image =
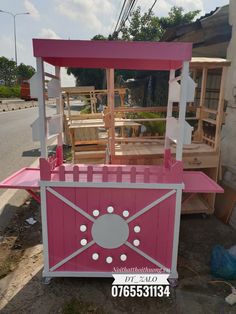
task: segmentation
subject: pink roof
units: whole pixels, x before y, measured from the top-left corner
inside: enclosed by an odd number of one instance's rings
[[[70,40],[35,39],[34,39],[33,40],[34,57],[42,57],[44,61],[56,66],[67,67],[94,68],[136,69],[137,70],[168,70],[181,68],[183,61],[190,61],[192,54],[192,43],[160,42],[137,42],[115,41],[92,41]]]

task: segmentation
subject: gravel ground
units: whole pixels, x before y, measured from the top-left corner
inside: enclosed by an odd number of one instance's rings
[[[66,314],[81,313],[168,313],[236,313],[236,308],[226,304],[224,299],[230,292],[229,286],[222,284],[210,284],[212,278],[210,274],[209,262],[212,249],[215,244],[221,244],[226,247],[230,247],[236,243],[236,231],[229,226],[224,225],[213,216],[205,219],[200,216],[182,216],[181,226],[179,256],[178,268],[179,272],[179,284],[177,288],[171,288],[171,296],[167,298],[112,298],[111,293],[111,287],[112,279],[82,278],[59,278],[53,279],[50,285],[42,285],[41,280],[41,274],[43,265],[40,216],[39,207],[32,199],[18,209],[7,229],[1,234],[0,253],[0,291],[1,295],[0,304],[1,313],[45,313],[62,313]],[[31,226],[25,221],[32,216],[37,222]],[[231,283],[236,285],[236,281]]]

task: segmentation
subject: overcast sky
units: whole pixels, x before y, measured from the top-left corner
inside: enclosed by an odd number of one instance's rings
[[[0,9],[14,13],[29,12],[30,15],[16,16],[17,32],[17,41],[18,61],[35,66],[35,62],[32,51],[32,38],[90,39],[95,35],[99,33],[106,36],[113,31],[116,22],[123,2],[123,0],[29,0],[0,0]],[[158,0],[153,10],[158,16],[165,16],[173,5],[182,6],[186,11],[193,10],[201,10],[201,16],[220,6],[228,4],[230,0]],[[14,58],[13,23],[13,18],[7,14],[0,13],[0,56],[5,56],[9,58]],[[137,6],[141,6],[143,10],[148,10],[153,3],[153,0],[137,0]],[[72,85],[73,78],[64,81],[64,85]]]

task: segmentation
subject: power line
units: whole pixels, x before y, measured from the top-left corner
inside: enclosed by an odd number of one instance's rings
[[[136,0],[131,0],[129,4],[129,7],[128,5],[124,14],[120,23],[120,25],[118,31],[119,32],[122,26],[125,25],[126,22],[131,13],[135,6],[135,3],[138,1]]]
[[[125,7],[122,18],[119,25],[118,32],[122,26],[123,25],[128,13],[133,0],[128,0],[128,2]]]
[[[124,26],[127,20],[131,14],[135,7],[135,4],[136,6],[138,0],[128,0],[128,3],[127,0],[124,0],[119,16],[113,33],[113,38],[118,36],[118,34],[123,26]]]
[[[117,13],[114,19],[114,21],[111,28],[111,32],[112,34],[112,30],[115,29],[115,26],[118,21],[118,15],[120,19],[120,17],[119,14],[121,13],[119,13],[120,12],[123,5],[122,2],[125,2],[122,0],[120,0],[120,4],[121,5],[117,6],[117,10],[119,7],[119,11],[119,12],[118,12]]]
[[[127,0],[124,0],[120,13],[118,19],[113,33],[115,33],[120,20],[122,14]]]
[[[155,5],[157,1],[158,0],[155,0],[153,4],[149,10],[149,13],[148,14],[150,15],[152,10]]]

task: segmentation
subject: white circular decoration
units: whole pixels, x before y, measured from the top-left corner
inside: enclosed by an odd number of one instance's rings
[[[137,239],[136,238],[133,242],[134,246],[139,246],[140,245],[140,241]]]
[[[127,255],[125,254],[121,254],[120,257],[121,262],[122,261],[126,261],[127,259]]]
[[[93,216],[97,217],[98,215],[99,217],[99,212],[100,214],[99,210],[94,210],[93,212]]]
[[[108,264],[112,263],[113,259],[112,257],[108,256],[106,259],[106,261]]]
[[[80,242],[81,245],[84,246],[87,244],[87,240],[86,239],[82,239]]]
[[[113,213],[114,211],[114,207],[110,206],[107,207],[107,212],[109,213]]]
[[[129,216],[129,211],[125,210],[124,212],[123,210],[123,215],[125,218]]]
[[[94,260],[98,260],[99,256],[99,254],[97,253],[93,253],[92,256],[93,261]]]
[[[83,232],[85,232],[87,229],[86,225],[81,225],[80,227],[80,231]]]
[[[134,228],[134,232],[137,233],[139,233],[141,230],[140,226],[136,225]]]
[[[110,249],[117,248],[124,244],[127,240],[129,235],[129,228],[127,223],[123,218],[118,215],[114,214],[106,214],[101,216],[97,219],[95,221],[93,224],[91,232],[92,234],[93,240],[101,247]]]

